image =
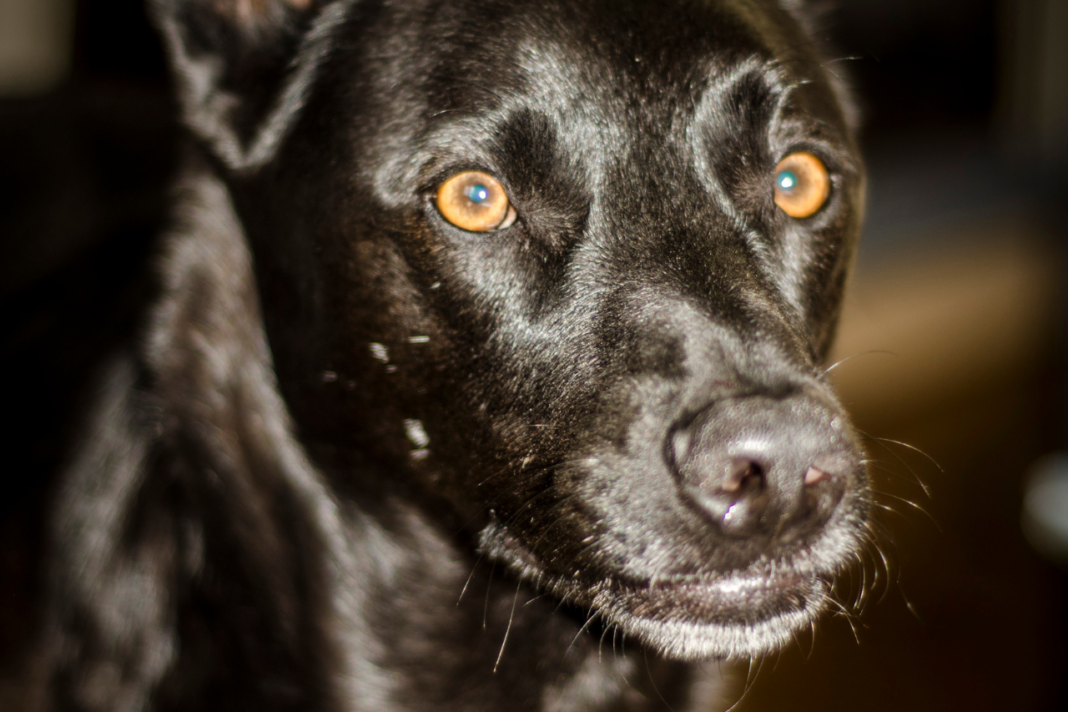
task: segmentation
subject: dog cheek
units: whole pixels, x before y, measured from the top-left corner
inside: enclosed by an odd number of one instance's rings
[[[432,454],[441,444],[439,421],[446,419],[439,415],[437,381],[443,362],[452,350],[449,338],[426,305],[415,273],[396,244],[387,236],[361,231],[357,224],[348,231],[349,239],[322,253],[333,257],[322,262],[323,306],[335,315],[325,323],[333,325],[324,339],[329,345],[314,366],[323,396],[335,399],[342,408],[346,431],[357,435],[360,447],[367,447],[404,472],[413,467],[425,470]],[[341,249],[348,253],[344,259],[335,257]]]
[[[841,216],[818,236],[816,250],[802,278],[803,308],[817,360],[822,361],[829,350],[835,334],[844,291],[852,269],[856,230],[849,225],[854,215],[847,214]]]

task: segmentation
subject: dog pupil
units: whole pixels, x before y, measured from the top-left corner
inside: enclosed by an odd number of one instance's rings
[[[475,184],[468,189],[467,196],[473,203],[481,203],[488,199],[489,195],[488,189],[484,186],[480,184]]]
[[[797,177],[791,171],[781,171],[777,177],[778,186],[783,190],[791,190],[797,185]]]

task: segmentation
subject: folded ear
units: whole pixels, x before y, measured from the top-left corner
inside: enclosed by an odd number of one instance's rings
[[[842,56],[838,51],[834,42],[827,36],[826,27],[831,25],[831,15],[838,9],[835,0],[778,0],[778,5],[795,19],[812,42],[818,52],[826,60]],[[858,130],[863,118],[852,89],[848,67],[840,64],[834,64],[834,71],[827,70],[828,61],[822,65],[824,76],[834,91],[841,107],[847,125],[854,131]]]
[[[810,36],[816,36],[818,29],[822,26],[825,17],[831,14],[837,8],[837,3],[833,0],[778,0],[779,6],[793,16],[802,26]]]
[[[232,170],[251,170],[269,161],[298,115],[322,60],[328,55],[336,26],[340,25],[351,2],[342,0],[150,0],[151,11],[166,43],[178,87],[184,121]]]

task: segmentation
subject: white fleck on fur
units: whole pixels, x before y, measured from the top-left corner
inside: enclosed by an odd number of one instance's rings
[[[430,440],[421,421],[417,419],[406,419],[404,422],[404,427],[409,440],[418,448],[424,448],[429,444]]]
[[[373,358],[383,363],[389,363],[389,355],[387,347],[381,343],[373,342],[368,345]]]

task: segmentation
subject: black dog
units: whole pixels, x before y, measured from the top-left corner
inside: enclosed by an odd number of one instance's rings
[[[155,0],[153,9],[171,54],[193,143],[155,303],[139,350],[116,358],[53,506],[48,610],[34,708],[61,710],[590,710],[711,709],[716,668],[686,661],[761,655],[788,640],[823,610],[835,576],[863,543],[869,496],[857,437],[824,380],[823,368],[859,227],[863,176],[838,95],[789,1],[499,0]]]

